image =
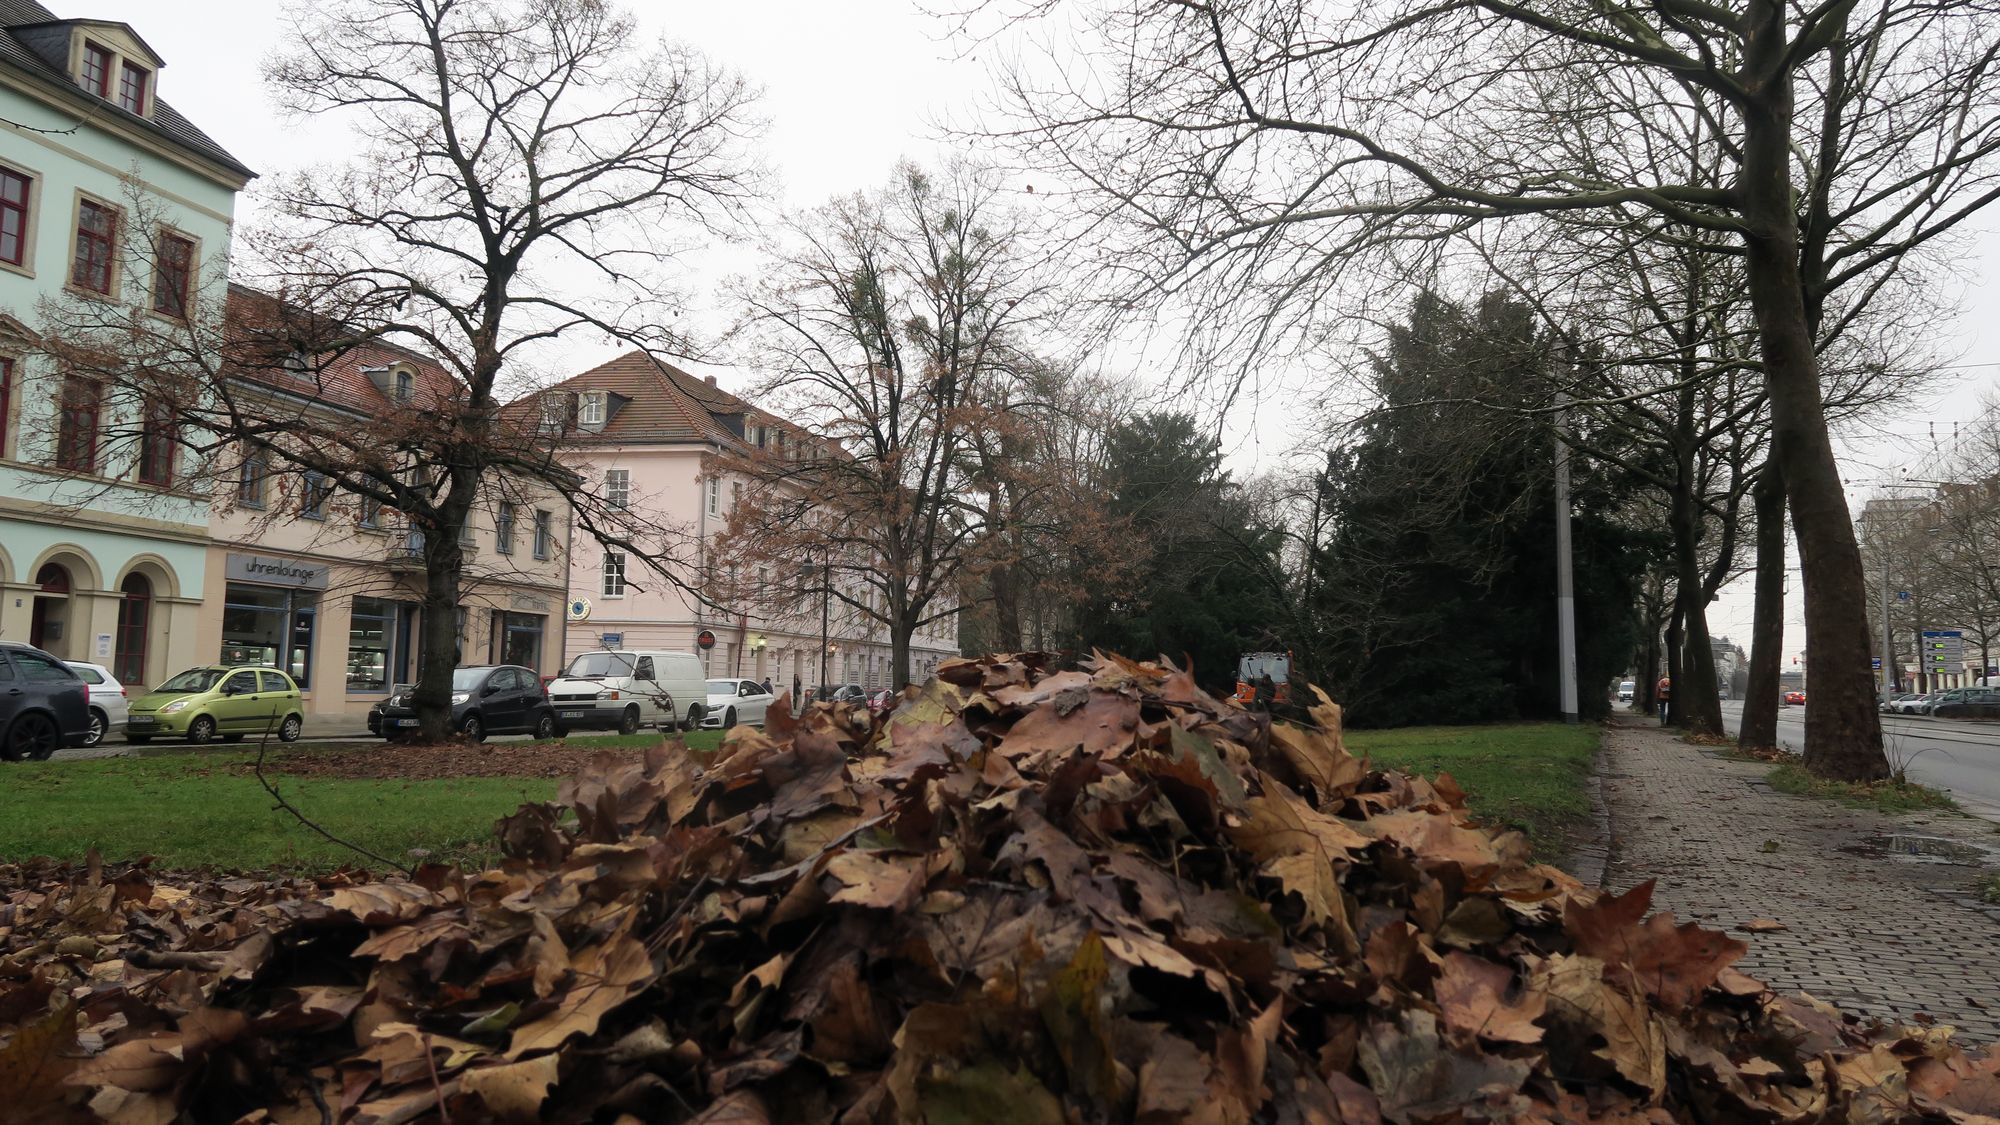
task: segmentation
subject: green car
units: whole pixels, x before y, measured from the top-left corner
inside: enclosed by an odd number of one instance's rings
[[[286,673],[272,668],[217,666],[191,668],[170,678],[148,693],[130,702],[126,741],[142,745],[160,736],[184,737],[192,743],[206,743],[218,739],[237,743],[247,735],[263,735],[274,730],[281,741],[296,742],[303,728],[299,687]]]

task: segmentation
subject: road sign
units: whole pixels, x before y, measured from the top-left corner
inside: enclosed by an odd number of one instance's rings
[[[1910,592],[1907,590],[1899,590],[1897,593],[1897,598],[1899,601],[1906,602],[1910,600]]]
[[[622,647],[623,637],[622,632],[606,632],[599,635],[602,648],[614,650]]]
[[[1880,658],[1873,658],[1871,661],[1871,667],[1876,670],[1880,669],[1882,665],[1882,662]]]
[[[1958,630],[1924,630],[1922,635],[1923,664],[1928,671],[1962,671],[1964,660],[1963,633]]]
[[[716,642],[715,636],[712,631],[707,630],[703,630],[698,634],[697,641],[698,647],[704,650],[708,650],[713,648]]]

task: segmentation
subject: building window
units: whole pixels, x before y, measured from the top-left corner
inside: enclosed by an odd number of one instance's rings
[[[358,525],[363,528],[373,530],[381,528],[381,521],[382,503],[373,497],[362,496],[359,503]]]
[[[112,291],[113,266],[113,252],[117,223],[117,211],[111,207],[86,199],[80,201],[71,282],[80,288],[107,295]]]
[[[145,668],[152,588],[149,579],[137,572],[127,575],[121,584],[121,595],[116,626],[116,644],[113,665],[113,676],[127,685],[142,685],[145,681]]]
[[[301,518],[314,521],[323,521],[325,517],[325,508],[332,491],[331,485],[323,474],[313,471],[305,473],[299,513]]]
[[[510,501],[500,501],[497,508],[495,523],[496,551],[502,554],[512,554],[514,547],[515,521],[515,504]]]
[[[15,266],[23,266],[26,262],[29,226],[29,209],[32,185],[28,176],[8,168],[0,167],[0,260]]]
[[[397,370],[394,376],[394,396],[397,402],[408,402],[413,398],[414,388],[414,381],[413,374],[407,370]]]
[[[173,318],[184,318],[189,303],[195,247],[193,240],[170,234],[162,234],[159,240],[153,285],[153,311]]]
[[[81,64],[82,87],[103,99],[111,96],[110,79],[114,57],[109,50],[93,42],[86,41],[83,50]]]
[[[389,652],[395,617],[395,603],[380,599],[356,596],[352,602],[346,676],[346,691],[363,693],[383,692],[388,689]]]
[[[732,482],[731,493],[731,509],[732,513],[740,506],[742,496],[743,486],[741,481]]]
[[[498,648],[493,658],[498,663],[517,665],[540,671],[546,616],[540,615],[495,611],[494,641]]]
[[[533,556],[540,561],[551,558],[553,544],[551,512],[537,509],[534,514],[534,527]]]
[[[146,89],[149,71],[128,61],[122,64],[117,102],[120,106],[136,115],[144,116],[146,108]]]
[[[238,501],[243,508],[264,509],[269,475],[269,463],[267,455],[261,452],[253,452],[245,455],[240,465]]]
[[[606,552],[603,563],[601,590],[602,596],[609,598],[623,597],[625,592],[625,555],[617,552]]]
[[[172,407],[162,400],[154,399],[145,403],[138,462],[138,478],[141,483],[163,487],[171,486],[173,480],[177,431]]]
[[[601,426],[605,420],[605,396],[600,392],[587,392],[580,395],[578,417],[579,424],[589,426]]]
[[[605,472],[605,502],[610,509],[622,510],[629,507],[630,493],[630,478],[628,470],[612,469]]]
[[[288,671],[302,689],[310,687],[312,636],[316,619],[317,597],[315,593],[241,583],[226,583],[222,627],[222,642],[218,662],[231,665],[264,665]]]
[[[91,473],[96,471],[101,401],[101,389],[95,382],[72,374],[64,378],[61,392],[55,460],[56,467],[75,472]]]
[[[720,489],[720,480],[716,477],[710,477],[708,481],[706,508],[708,515],[714,516],[719,514]]]

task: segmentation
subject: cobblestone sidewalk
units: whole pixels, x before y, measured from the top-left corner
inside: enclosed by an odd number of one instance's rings
[[[1890,835],[1937,837],[1982,850],[2000,864],[2000,825],[1951,813],[1892,817],[1772,791],[1764,782],[1769,765],[1725,759],[1651,727],[1613,721],[1600,764],[1611,842],[1605,885],[1620,891],[1656,876],[1654,905],[1749,941],[1750,951],[1738,967],[1781,991],[1801,990],[1859,1013],[1910,1020],[1921,1012],[1958,1028],[1972,1041],[2000,1041],[2000,909],[1977,901],[1974,881],[1997,868],[1895,858],[1870,839]],[[1751,935],[1736,928],[1756,918],[1776,919],[1786,930]]]

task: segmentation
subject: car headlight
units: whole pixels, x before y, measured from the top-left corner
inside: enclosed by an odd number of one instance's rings
[[[157,713],[166,714],[176,713],[185,709],[188,705],[188,701],[184,699],[169,702],[159,708]]]
[[[399,707],[406,706],[408,702],[408,697],[406,693],[398,693],[389,697],[387,701],[387,706]]]
[[[597,698],[601,700],[617,701],[621,698],[619,690],[603,690],[598,693]]]
[[[467,703],[471,697],[469,692],[453,693],[452,700],[453,705]]]

